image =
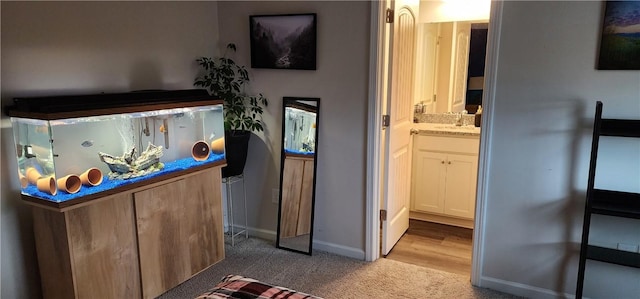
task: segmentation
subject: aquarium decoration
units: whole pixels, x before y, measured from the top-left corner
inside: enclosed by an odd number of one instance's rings
[[[116,157],[105,153],[100,152],[98,153],[101,160],[108,165],[110,170],[109,177],[111,179],[128,179],[146,175],[163,169],[164,165],[160,162],[160,158],[163,154],[163,150],[162,146],[157,146],[149,142],[146,150],[138,157],[136,157],[136,148],[132,146],[131,150],[120,157]]]

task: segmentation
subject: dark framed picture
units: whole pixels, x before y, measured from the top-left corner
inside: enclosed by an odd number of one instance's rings
[[[598,70],[640,70],[640,1],[606,1],[605,13],[601,38],[598,65]]]
[[[317,40],[316,13],[310,13],[308,14],[268,15],[256,15],[250,16],[251,67],[256,68],[287,69],[312,70],[316,70],[316,47]]]

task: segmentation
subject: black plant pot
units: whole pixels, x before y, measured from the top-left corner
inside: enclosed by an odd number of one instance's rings
[[[249,142],[251,135],[251,131],[234,130],[229,131],[225,131],[225,153],[227,166],[222,168],[222,177],[225,178],[242,174],[246,163]]]

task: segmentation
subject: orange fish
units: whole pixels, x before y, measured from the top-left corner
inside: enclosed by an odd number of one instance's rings
[[[164,125],[165,124],[161,125],[159,129],[161,133],[163,133],[167,132],[167,130]]]

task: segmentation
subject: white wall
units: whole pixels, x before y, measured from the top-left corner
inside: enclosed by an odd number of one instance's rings
[[[192,88],[197,69],[195,57],[215,54],[218,38],[217,2],[11,2],[1,1],[1,92],[2,106],[10,104],[13,97],[20,96],[52,95],[109,92],[122,92],[141,89],[173,89]],[[1,156],[1,257],[2,277],[0,298],[40,298],[39,278],[33,238],[30,209],[20,199],[19,183],[15,175],[16,164],[12,133],[8,119],[2,114]]]
[[[249,16],[263,14],[316,13],[318,30],[317,53],[317,70],[295,70],[249,69],[252,80],[251,87],[255,92],[262,92],[271,102],[264,116],[266,132],[252,136],[245,173],[247,191],[249,226],[271,232],[275,231],[277,226],[277,205],[271,202],[271,189],[279,187],[281,138],[282,96],[320,97],[319,139],[314,232],[315,248],[327,250],[364,258],[365,163],[366,159],[366,125],[369,51],[370,5],[367,1],[294,1],[274,2],[268,1],[246,2],[225,1],[219,3],[220,29],[220,44],[231,42],[237,44],[236,60],[250,67]]]
[[[504,5],[499,50],[497,83],[489,167],[489,177],[482,277],[483,285],[535,298],[560,296],[564,293],[574,294],[576,279],[595,102],[604,101],[604,117],[640,119],[640,71],[600,71],[595,69],[604,4],[596,1],[575,2],[541,1],[537,2],[505,1]],[[596,187],[621,189],[640,193],[640,143],[636,141],[608,140],[601,149]],[[584,295],[593,298],[635,298],[640,292],[640,270],[588,261]],[[637,220],[619,221],[596,216],[591,242],[613,247],[618,242],[640,244]],[[619,224],[627,224],[627,229],[614,229]]]
[[[246,176],[252,226],[268,231],[276,230],[277,206],[270,203],[271,188],[278,186],[279,170],[281,100],[283,96],[321,97],[320,139],[315,231],[316,241],[341,245],[348,254],[364,249],[366,109],[368,67],[369,3],[365,2],[184,2],[75,2],[2,2],[1,95],[3,106],[16,96],[112,91],[149,88],[190,88],[196,71],[195,56],[213,54],[220,28],[220,43],[235,42],[238,46],[238,60],[249,65],[248,14],[318,12],[318,71],[307,71],[251,69],[254,90],[263,92],[272,100],[265,117],[268,131],[252,138]],[[640,118],[640,71],[596,71],[595,66],[602,11],[601,2],[522,2],[506,1],[504,6],[489,174],[484,265],[481,271],[484,285],[535,297],[574,292],[593,113],[596,99],[605,101],[605,117]],[[2,298],[32,298],[40,296],[29,210],[19,199],[18,183],[13,174],[16,169],[11,131],[4,116],[2,120],[1,167]],[[638,270],[590,263],[585,293],[589,297],[625,298],[640,294]],[[605,148],[601,159],[617,164],[599,173],[600,187],[617,187],[629,191],[639,191],[640,160],[633,156],[638,145],[619,142]],[[610,245],[620,238],[630,243],[640,243],[634,230],[613,234],[605,228],[617,225],[617,221],[596,218],[595,240]]]

